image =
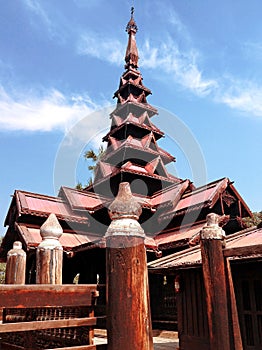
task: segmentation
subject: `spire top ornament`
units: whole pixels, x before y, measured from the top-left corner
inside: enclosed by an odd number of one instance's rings
[[[131,18],[133,18],[134,11],[134,7],[132,5],[131,10]]]
[[[134,7],[132,7],[131,10],[131,17],[127,25],[126,30],[129,36],[128,41],[125,58],[126,63],[125,68],[128,69],[131,67],[135,69],[139,68],[138,67],[138,59],[139,59],[135,36],[138,29],[138,28],[134,19]]]
[[[129,34],[132,30],[133,33],[136,33],[138,29],[138,28],[134,19],[134,7],[131,7],[131,17],[127,25],[126,30]]]

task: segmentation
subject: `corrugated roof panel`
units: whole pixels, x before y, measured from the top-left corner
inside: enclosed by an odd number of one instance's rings
[[[32,228],[28,229],[26,225],[22,224],[17,224],[17,226],[27,245],[32,246],[37,246],[42,240],[39,228]]]
[[[59,240],[65,250],[69,250],[75,247],[95,241],[99,240],[100,237],[93,235],[95,234],[89,233],[91,234],[87,233],[86,234],[82,232],[76,233],[67,232],[63,232],[63,233]],[[17,226],[25,242],[28,247],[35,247],[39,245],[39,244],[42,240],[42,238],[40,234],[40,228],[32,227],[28,226],[24,224],[17,224]]]
[[[215,187],[213,188],[206,189],[200,192],[195,193],[193,192],[192,194],[188,195],[184,198],[181,198],[175,209],[178,211],[179,210],[186,208],[190,206],[193,206],[197,204],[205,202],[211,199],[215,189]]]
[[[70,207],[63,202],[61,198],[57,197],[53,197],[41,195],[33,193],[26,192],[20,191],[16,191],[20,205],[20,210],[22,214],[30,214],[38,216],[47,216],[52,213],[53,213],[61,219],[65,219],[69,221],[76,221],[86,223],[88,223],[88,219],[85,213],[73,212]]]
[[[97,207],[102,206],[105,201],[106,200],[102,197],[96,194],[88,192],[80,191],[74,189],[63,187],[63,191],[72,208],[92,210]]]
[[[181,252],[175,253],[165,257],[161,258],[149,263],[148,264],[149,269],[154,269],[159,270],[164,269],[168,269],[176,267],[180,267],[188,265],[192,266],[193,265],[200,264],[201,262],[201,255],[200,250],[195,247],[184,250],[185,251]]]
[[[173,185],[168,188],[168,190],[161,191],[158,195],[152,197],[150,201],[151,205],[157,205],[162,204],[169,201],[173,203],[177,200],[181,198],[180,197],[183,191],[184,190],[188,187],[189,181],[187,180],[181,183]]]
[[[48,213],[60,214],[65,215],[69,215],[69,213],[64,204],[60,202],[55,201],[41,198],[42,199],[38,198],[27,195],[26,197],[26,201],[28,205],[28,209],[35,211],[40,211]]]
[[[83,237],[82,235],[81,240],[78,238],[78,234],[70,233],[66,233],[64,232],[60,238],[59,240],[63,247],[68,249],[68,248],[70,249],[80,245],[83,244],[90,243],[91,241],[88,237],[87,235]],[[81,242],[82,239],[82,243]]]
[[[204,222],[203,224],[189,227],[178,230],[171,231],[167,233],[161,234],[155,237],[155,240],[158,245],[161,245],[170,243],[174,243],[174,242],[192,238],[192,236],[193,236],[200,232],[200,230],[206,225]]]
[[[254,231],[248,232],[247,232],[239,237],[237,237],[227,242],[226,248],[237,248],[255,245],[262,245],[262,229],[255,229]]]
[[[157,270],[175,268],[180,268],[187,267],[201,263],[201,255],[200,246],[197,246],[168,256],[149,263],[148,266],[149,268]],[[226,237],[226,248],[224,249],[249,247],[253,245],[262,245],[262,229],[252,229],[244,230]],[[255,255],[249,256],[245,256],[244,252],[242,251],[239,257],[234,256],[234,259],[239,259],[254,258],[259,257]]]

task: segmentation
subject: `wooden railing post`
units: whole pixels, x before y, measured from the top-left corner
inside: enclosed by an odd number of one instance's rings
[[[13,244],[13,248],[8,252],[7,257],[6,271],[5,282],[7,284],[25,284],[26,266],[26,254],[24,250],[22,248],[22,243],[19,241],[15,241]]]
[[[225,238],[225,234],[221,227],[218,224],[219,215],[211,213],[207,215],[207,226],[201,230],[201,247],[202,263],[204,282],[206,293],[206,298],[209,332],[210,346],[210,350],[216,350],[221,349],[226,350],[230,350],[229,322],[228,319],[228,302],[226,286],[226,280],[225,265],[223,253],[223,247]]]
[[[40,228],[40,233],[42,237],[42,241],[39,245],[37,249],[36,256],[36,284],[62,284],[62,271],[63,253],[63,249],[61,244],[59,240],[63,232],[62,228],[57,219],[55,214],[51,214],[48,218]]]
[[[149,304],[148,277],[146,261],[146,255],[144,242],[145,236],[144,232],[137,220],[142,211],[140,205],[133,197],[130,188],[129,183],[120,183],[118,195],[108,209],[112,221],[107,231],[106,236],[107,272],[107,319],[108,341],[108,350],[124,349],[127,350],[153,350],[151,318]]]

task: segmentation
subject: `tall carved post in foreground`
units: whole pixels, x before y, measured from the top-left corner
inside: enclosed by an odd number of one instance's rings
[[[226,287],[226,283],[225,266],[223,252],[223,247],[225,236],[225,234],[221,227],[218,226],[219,217],[217,214],[211,213],[207,215],[207,226],[201,230],[201,246],[202,264],[204,281],[206,293],[206,299],[207,307],[210,342],[210,350],[216,350],[221,349],[226,350],[230,350],[229,324],[228,319],[228,303]]]
[[[109,208],[109,213],[112,221],[107,231],[106,236],[107,272],[107,308],[108,350],[124,349],[127,350],[153,350],[152,329],[149,302],[148,279],[146,260],[146,253],[144,243],[145,235],[143,230],[137,220],[141,213],[141,206],[133,197],[130,188],[129,183],[124,182],[119,185],[119,191],[117,196]]]
[[[62,272],[63,250],[62,246],[59,240],[63,232],[62,228],[57,219],[55,214],[51,214],[48,218],[40,228],[40,233],[42,237],[42,241],[39,245],[37,249],[36,256],[36,283],[41,284],[62,284]]]
[[[13,244],[13,249],[10,250],[7,255],[6,274],[5,279],[5,283],[8,284],[25,284],[26,266],[26,254],[24,250],[22,248],[22,243],[19,241],[15,241]]]

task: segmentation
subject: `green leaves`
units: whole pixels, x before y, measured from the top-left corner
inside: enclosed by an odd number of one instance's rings
[[[103,145],[100,145],[97,152],[93,149],[92,148],[84,152],[84,159],[89,161],[93,164],[89,165],[88,166],[88,170],[92,172],[93,176],[94,175],[96,168],[97,164],[101,159],[103,156],[105,152],[105,147],[104,149]],[[86,187],[92,185],[93,181],[93,177],[90,177],[86,186],[83,186],[81,182],[78,182],[75,189],[82,190]]]

